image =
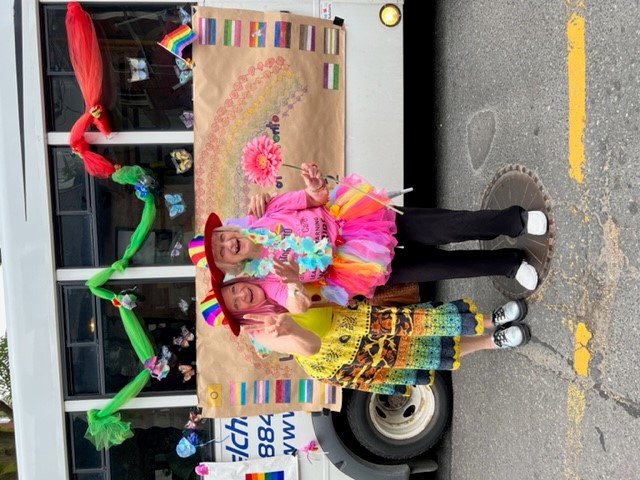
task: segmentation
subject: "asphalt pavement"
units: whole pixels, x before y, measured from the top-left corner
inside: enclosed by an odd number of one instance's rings
[[[441,479],[640,479],[640,321],[637,316],[639,267],[638,215],[640,202],[638,160],[640,153],[640,9],[638,2],[603,0],[446,0],[431,2],[405,1],[405,49],[419,37],[414,55],[405,54],[406,108],[406,185],[416,189],[405,197],[405,204],[476,210],[486,205],[494,181],[507,171],[519,170],[534,179],[535,190],[542,195],[554,231],[544,240],[551,243],[540,263],[541,283],[534,292],[516,292],[499,279],[485,278],[450,280],[436,284],[435,294],[440,300],[473,297],[482,311],[489,311],[512,296],[527,297],[531,343],[515,350],[485,351],[463,358],[461,368],[453,373],[454,405],[452,424],[443,440],[437,477]],[[480,242],[468,242],[446,248],[477,248]],[[516,188],[514,203],[530,198]],[[419,164],[428,170],[421,178]]]

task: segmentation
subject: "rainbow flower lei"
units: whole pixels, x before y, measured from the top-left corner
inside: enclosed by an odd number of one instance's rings
[[[245,275],[262,278],[273,272],[273,252],[290,250],[295,253],[300,273],[316,269],[323,271],[332,263],[333,248],[326,237],[317,242],[308,237],[301,237],[294,235],[290,235],[284,238],[266,228],[259,228],[255,229],[242,229],[241,233],[250,239],[254,243],[263,246],[267,251],[267,256],[247,261],[244,266],[243,271]]]

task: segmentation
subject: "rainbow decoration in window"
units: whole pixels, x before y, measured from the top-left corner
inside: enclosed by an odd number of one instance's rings
[[[285,480],[284,471],[280,470],[281,471],[261,472],[254,472],[245,474],[245,480]]]
[[[182,52],[185,47],[194,42],[197,36],[188,25],[184,24],[164,36],[158,44],[177,57],[182,58]]]

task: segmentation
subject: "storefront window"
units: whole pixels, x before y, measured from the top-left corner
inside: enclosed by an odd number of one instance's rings
[[[143,280],[131,276],[131,266],[157,267],[159,279],[173,266],[191,265],[187,246],[194,233],[193,147],[188,136],[174,134],[192,131],[192,78],[175,56],[157,44],[163,37],[184,23],[190,23],[191,3],[113,2],[83,2],[82,9],[90,14],[100,47],[103,70],[101,102],[113,133],[132,132],[126,141],[114,139],[91,144],[91,149],[118,166],[142,166],[150,175],[145,184],[155,201],[155,215],[146,239],[126,266],[125,279],[109,281],[100,287],[115,293],[131,289],[137,298],[134,310],[158,358],[165,358],[169,369],[162,379],[151,376],[140,394],[153,403],[162,397],[161,405],[172,405],[171,394],[195,394],[195,317],[195,283],[193,278]],[[109,267],[123,255],[141,221],[145,206],[136,187],[89,175],[82,160],[56,132],[68,133],[86,108],[69,56],[65,21],[67,3],[41,5],[45,118],[49,141],[48,161],[50,166],[57,274],[71,275],[72,280],[58,280],[65,401],[72,405],[78,400],[111,399],[145,368],[127,333],[119,308],[89,291],[83,269]],[[70,470],[73,480],[168,479],[196,480],[195,467],[202,460],[213,460],[212,446],[198,447],[195,454],[183,459],[175,451],[189,417],[189,408],[179,407],[134,410],[123,408],[119,412],[125,422],[131,422],[133,437],[107,450],[99,450],[84,436],[87,429],[86,412],[76,412],[67,405],[67,432]],[[197,432],[203,443],[214,437],[210,419],[199,423]],[[152,142],[147,138],[160,130],[173,132],[172,140]],[[190,45],[182,53],[190,58]]]
[[[190,4],[118,4],[104,5],[88,3],[83,5],[83,9],[91,14],[102,54],[103,74],[102,102],[108,114],[113,131],[147,130],[185,130],[190,128],[181,117],[186,112],[192,112],[192,83],[176,57],[157,44],[165,35],[181,25],[186,15],[190,15],[191,9]],[[66,5],[48,5],[43,7],[44,12],[46,85],[48,90],[47,123],[49,131],[69,131],[85,108],[69,57],[65,23]],[[188,56],[190,46],[182,54]]]
[[[68,398],[87,396],[110,396],[117,393],[143,369],[142,361],[137,357],[118,310],[110,302],[96,298],[84,285],[66,285],[61,287],[64,304],[65,331],[67,392]],[[159,358],[166,358],[170,370],[162,380],[152,376],[142,392],[194,392],[196,387],[195,286],[193,281],[151,282],[140,281],[133,286],[126,282],[109,282],[103,287],[115,293],[134,288],[137,299],[135,310]]]
[[[136,228],[141,221],[144,204],[136,195],[135,186],[119,184],[109,179],[98,179],[87,174],[79,157],[73,154],[68,147],[51,147],[51,157],[54,161],[58,247],[58,266],[62,268],[106,266],[121,258]],[[122,165],[139,165],[147,169],[153,179],[152,191],[156,198],[156,213],[152,228],[141,248],[131,260],[130,265],[185,265],[190,263],[187,250],[188,243],[194,236],[193,216],[195,204],[192,168],[187,166],[192,161],[193,145],[143,145],[137,146],[121,145],[117,146],[95,146],[94,150],[115,163]]]
[[[176,448],[185,432],[185,423],[190,419],[190,409],[184,408],[166,409],[122,410],[121,415],[122,421],[131,422],[131,430],[134,435],[119,445],[111,447],[106,453],[98,452],[90,441],[84,438],[87,425],[85,413],[74,413],[67,415],[72,433],[71,463],[75,479],[80,480],[96,479],[105,480],[138,479],[169,480],[195,480],[199,478],[195,472],[195,467],[202,461],[213,461],[213,451],[210,444],[196,447],[194,454],[183,458],[176,453]],[[204,444],[213,438],[213,422],[207,418],[197,423],[195,431],[199,444]]]

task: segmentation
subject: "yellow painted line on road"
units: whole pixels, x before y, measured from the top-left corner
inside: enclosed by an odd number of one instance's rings
[[[585,151],[583,138],[586,121],[586,61],[585,38],[585,19],[582,13],[584,6],[584,0],[567,0],[567,4],[570,11],[566,29],[568,54],[567,55],[568,91],[568,148],[569,176],[580,184],[584,179],[582,168],[585,161]]]
[[[580,479],[580,459],[582,451],[582,424],[585,408],[585,391],[575,380],[568,385],[566,406],[567,414],[566,445],[564,463],[564,478],[569,479]],[[578,322],[575,328],[570,321],[569,326],[573,332],[575,341],[574,346],[574,357],[573,366],[577,376],[588,377],[591,354],[588,348],[588,343],[593,336],[584,322]]]
[[[591,356],[591,354],[587,347],[587,344],[592,337],[591,333],[584,322],[579,322],[574,332],[575,339],[574,362],[574,369],[579,376],[586,377],[588,376],[588,367]]]
[[[584,134],[586,123],[586,59],[585,36],[585,19],[582,13],[584,6],[584,0],[567,0],[569,16],[566,26],[567,48],[568,114],[568,149],[569,177],[580,183],[584,182],[583,166],[586,159],[584,143]],[[585,392],[576,381],[568,384],[567,399],[567,429],[566,433],[567,443],[565,452],[564,477],[568,479],[580,479],[580,460],[582,452],[582,424],[585,406]],[[581,322],[573,329],[575,341],[573,366],[577,376],[588,377],[590,355],[587,345],[592,336],[585,323]]]
[[[580,459],[582,451],[582,421],[584,416],[585,404],[585,395],[583,389],[574,383],[570,383],[568,387],[567,398],[567,428],[566,435],[567,439],[565,451],[564,466],[564,477],[567,479],[580,479]]]
[[[566,26],[567,48],[568,114],[568,149],[569,177],[581,184],[584,180],[583,167],[586,160],[584,141],[584,134],[586,123],[586,62],[584,0],[566,0],[568,11],[568,20]],[[582,449],[582,426],[585,410],[585,392],[577,378],[576,379],[567,386],[567,421],[566,438],[567,442],[564,453],[564,478],[577,480],[581,478],[580,472]],[[573,367],[578,377],[587,377],[589,373],[590,352],[587,345],[593,336],[584,322],[579,322],[575,327],[570,323],[575,338],[574,349]]]

